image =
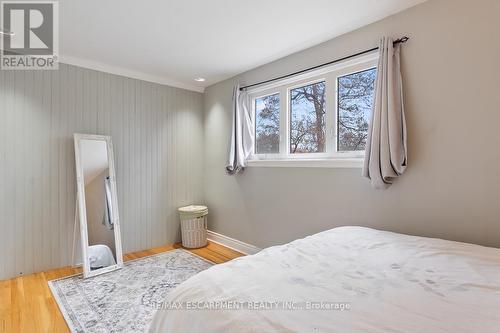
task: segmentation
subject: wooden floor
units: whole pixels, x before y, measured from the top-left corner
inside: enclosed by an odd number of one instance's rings
[[[20,277],[9,280],[0,281],[0,332],[12,333],[17,332],[37,333],[42,332],[70,332],[48,286],[47,281],[62,277],[76,274],[82,271],[78,268],[66,267]],[[215,243],[209,243],[205,248],[190,250],[190,251],[215,263],[222,263],[243,255],[242,254]],[[182,247],[178,244],[174,244],[143,251],[127,254],[123,257],[125,261],[139,258],[175,249]]]

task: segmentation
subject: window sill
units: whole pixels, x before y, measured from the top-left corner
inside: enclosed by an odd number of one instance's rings
[[[362,168],[364,163],[364,158],[333,158],[331,159],[274,159],[258,160],[256,159],[247,161],[247,166],[250,167],[309,167],[332,168]]]

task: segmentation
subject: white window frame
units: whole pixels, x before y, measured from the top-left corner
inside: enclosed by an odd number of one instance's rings
[[[253,151],[248,161],[248,166],[287,167],[325,167],[358,168],[363,167],[364,151],[337,151],[338,141],[337,135],[338,97],[338,78],[347,75],[363,71],[377,67],[378,57],[378,51],[369,54],[354,58],[313,71],[247,90],[247,102],[251,113],[254,135],[256,135],[256,118],[255,101],[259,98],[279,93],[280,103],[280,129],[279,154],[255,154],[256,143],[254,144]],[[296,154],[290,153],[290,94],[292,89],[306,85],[325,81],[326,107],[325,123],[326,129],[326,153],[308,153]]]

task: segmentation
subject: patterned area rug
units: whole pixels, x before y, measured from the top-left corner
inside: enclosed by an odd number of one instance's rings
[[[72,332],[146,332],[159,305],[168,293],[179,284],[197,273],[210,267],[214,264],[179,248],[164,253],[127,262],[122,269],[87,279],[83,279],[80,275],[49,281],[49,285],[62,313]]]

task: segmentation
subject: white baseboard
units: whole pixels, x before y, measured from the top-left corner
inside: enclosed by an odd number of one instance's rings
[[[239,252],[248,255],[254,254],[260,251],[261,249],[253,245],[245,243],[241,241],[231,238],[227,236],[216,233],[212,231],[208,230],[207,235],[208,240],[219,244]]]

